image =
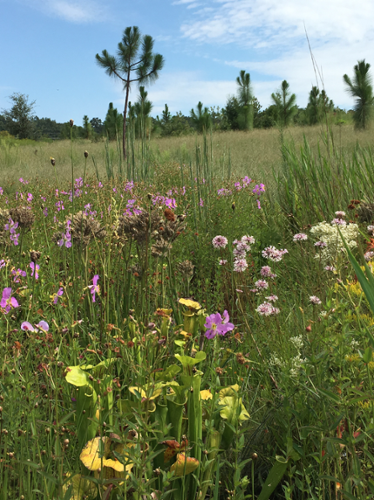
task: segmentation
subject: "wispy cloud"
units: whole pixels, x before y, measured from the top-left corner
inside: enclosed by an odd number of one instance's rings
[[[30,7],[34,8],[49,16],[60,18],[68,22],[80,24],[86,23],[103,22],[107,17],[107,9],[94,0],[18,0]]]
[[[244,0],[208,0],[208,5],[214,8],[214,13],[204,13],[204,8],[198,11],[199,16],[194,17],[184,23],[181,28],[183,36],[203,42],[211,41],[223,43],[237,43],[243,46],[249,46],[263,48],[290,46],[296,39],[305,38],[304,22],[311,38],[322,44],[330,40],[344,40],[345,44],[361,41],[374,36],[372,21],[374,14],[374,3],[370,0],[360,0],[360,8],[355,8],[350,0],[310,0],[304,3],[297,0]]]

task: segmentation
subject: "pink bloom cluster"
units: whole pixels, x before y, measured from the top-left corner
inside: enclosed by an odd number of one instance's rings
[[[276,315],[280,313],[280,310],[272,305],[270,302],[265,302],[261,304],[256,308],[256,312],[257,312],[261,315],[265,316]]]
[[[272,279],[277,277],[277,275],[273,273],[272,272],[270,266],[263,266],[260,272],[261,276],[266,277],[272,278]]]
[[[288,249],[283,249],[279,250],[274,247],[275,246],[270,246],[265,248],[262,252],[262,256],[266,259],[270,260],[274,262],[278,262],[282,260],[284,255],[288,253]]]
[[[307,235],[303,233],[298,233],[293,236],[293,241],[304,241],[308,239]]]
[[[255,243],[254,237],[246,235],[239,240],[234,240],[233,245],[234,243],[235,247],[233,251],[234,259],[234,269],[233,267],[234,272],[242,272],[246,270],[248,266],[246,259],[246,255],[251,249],[250,245]]]
[[[223,236],[219,235],[215,236],[212,241],[213,247],[217,249],[221,248],[223,249],[227,246],[228,242],[227,238]]]

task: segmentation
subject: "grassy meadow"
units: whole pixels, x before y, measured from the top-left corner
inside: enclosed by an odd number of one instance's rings
[[[374,281],[370,270],[374,256],[374,182],[373,133],[356,133],[349,124],[328,129],[317,127],[262,130],[137,141],[128,138],[128,159],[122,160],[120,143],[77,141],[40,142],[0,140],[0,499],[55,500],[111,499],[242,500],[333,500],[374,498]]]

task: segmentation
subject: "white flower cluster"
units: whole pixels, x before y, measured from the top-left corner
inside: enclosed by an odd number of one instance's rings
[[[354,224],[341,225],[334,223],[330,224],[324,221],[314,226],[310,229],[311,233],[322,242],[326,244],[326,246],[321,246],[321,253],[315,256],[317,258],[321,258],[323,262],[336,260],[339,254],[345,250],[344,245],[339,233],[339,229],[348,247],[352,249],[357,246],[356,240],[359,234],[358,225]]]
[[[304,345],[302,336],[301,335],[299,336],[291,337],[290,340],[290,342],[294,345],[296,349],[300,350]]]

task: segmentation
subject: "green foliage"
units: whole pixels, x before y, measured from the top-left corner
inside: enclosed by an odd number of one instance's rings
[[[121,113],[119,113],[117,109],[113,107],[113,103],[109,103],[108,109],[104,123],[104,129],[107,136],[110,140],[115,140],[121,133],[123,126],[123,117]]]
[[[290,94],[288,81],[284,80],[281,85],[281,90],[275,93],[272,93],[271,97],[276,107],[277,113],[277,124],[281,127],[285,127],[289,126],[292,122],[293,118],[297,111],[296,100],[296,94]]]
[[[96,60],[99,65],[104,68],[108,76],[119,78],[123,85],[125,93],[125,101],[123,117],[123,154],[126,158],[126,125],[128,101],[131,84],[135,82],[139,84],[144,84],[155,81],[158,77],[159,71],[163,68],[164,60],[162,55],[153,53],[154,42],[151,36],[147,35],[142,36],[138,27],[134,26],[125,28],[122,39],[118,44],[117,57],[110,55],[107,50],[103,50],[101,55],[96,54]]]
[[[9,97],[13,104],[10,110],[4,111],[5,125],[8,132],[20,139],[31,138],[33,133],[33,123],[32,118],[34,113],[33,109],[36,101],[29,102],[29,96],[21,93],[14,93]]]
[[[238,87],[237,97],[237,101],[240,107],[238,118],[239,128],[243,130],[251,130],[253,127],[253,94],[251,86],[250,78],[250,74],[245,72],[245,70],[241,70],[239,76],[236,80]]]
[[[190,113],[191,119],[193,125],[199,133],[207,132],[211,126],[211,118],[208,107],[203,108],[203,103],[199,101],[198,106],[197,104],[196,110],[191,109]]]
[[[355,98],[354,114],[353,117],[356,129],[365,129],[369,126],[373,113],[373,104],[374,100],[371,75],[369,74],[370,64],[362,60],[357,63],[354,67],[354,76],[352,81],[346,73],[343,77],[343,79],[347,86],[347,91],[351,96]]]

